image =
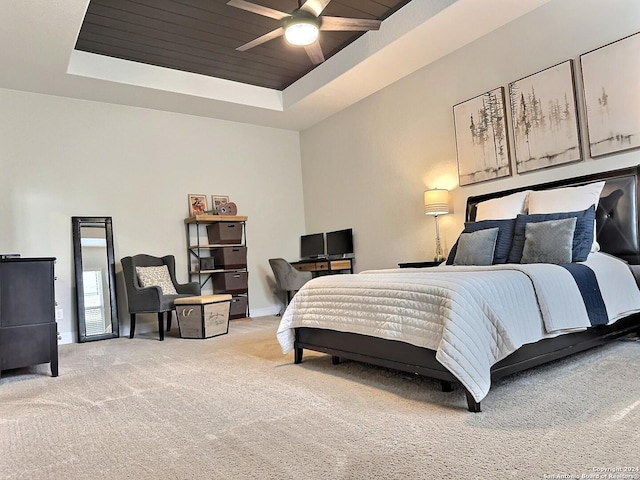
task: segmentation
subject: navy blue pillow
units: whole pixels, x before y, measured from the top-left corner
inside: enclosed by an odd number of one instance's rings
[[[572,258],[572,262],[578,262],[585,261],[590,252],[594,236],[595,206],[592,206],[588,209],[583,211],[543,214],[518,215],[516,219],[512,246],[508,258],[508,263],[520,263],[524,249],[526,224],[554,220],[565,219],[573,217],[577,217],[573,241]]]
[[[465,227],[462,233],[471,233],[477,231],[496,227],[499,229],[496,241],[495,249],[494,253],[493,264],[502,264],[507,263],[511,247],[514,234],[514,230],[516,219],[503,219],[499,220],[484,220],[476,222],[466,222]],[[446,262],[447,265],[452,265],[457,251],[458,242],[456,241],[450,252]]]

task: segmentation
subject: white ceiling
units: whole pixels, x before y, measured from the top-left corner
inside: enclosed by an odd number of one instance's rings
[[[384,21],[379,31],[369,32],[282,92],[194,74],[105,57],[73,50],[89,0],[1,0],[0,5],[0,88],[4,88],[161,110],[295,130],[306,129],[403,77],[542,5],[551,0],[414,0]]]

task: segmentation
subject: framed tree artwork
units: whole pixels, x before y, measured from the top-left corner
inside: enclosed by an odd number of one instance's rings
[[[509,94],[515,150],[516,170],[520,173],[582,160],[573,68],[573,61],[569,60],[509,84]]]
[[[511,169],[506,124],[506,112],[503,86],[456,105],[453,108],[459,179],[460,186],[469,185],[475,183],[511,175]]]
[[[580,60],[584,90],[584,97],[590,154],[592,158],[640,147],[640,32],[579,56]]]

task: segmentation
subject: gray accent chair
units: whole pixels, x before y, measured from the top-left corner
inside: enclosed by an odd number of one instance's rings
[[[134,338],[136,314],[143,313],[157,313],[158,317],[159,337],[160,342],[164,340],[164,317],[165,311],[167,316],[167,331],[170,331],[171,325],[172,312],[175,308],[174,302],[176,298],[200,295],[201,291],[199,282],[191,282],[184,284],[179,284],[175,277],[175,259],[173,255],[164,256],[160,258],[144,254],[140,254],[122,258],[121,261],[126,290],[131,322],[129,338]],[[136,267],[162,266],[167,265],[170,276],[178,295],[163,295],[162,289],[157,286],[143,288],[140,285],[136,271]]]
[[[269,262],[275,277],[278,289],[286,292],[286,299],[285,306],[287,306],[297,291],[307,282],[312,279],[312,272],[305,272],[296,270],[289,262],[282,258],[271,258]]]

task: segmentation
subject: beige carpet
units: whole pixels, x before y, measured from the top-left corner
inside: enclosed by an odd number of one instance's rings
[[[83,344],[63,345],[60,349],[60,377],[51,379],[47,365],[5,372],[0,382],[0,479],[401,479],[541,479],[556,475],[593,475],[599,467],[640,467],[640,342],[623,341],[500,381],[483,402],[483,413],[468,413],[463,392],[442,393],[437,382],[353,362],[333,366],[328,356],[306,353],[303,365],[293,365],[291,355],[283,356],[275,339],[276,316],[232,322],[230,334],[206,340],[178,339],[173,331],[164,343],[157,341],[157,333]]]

